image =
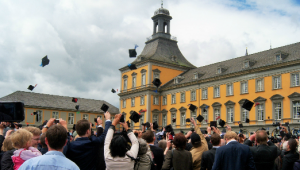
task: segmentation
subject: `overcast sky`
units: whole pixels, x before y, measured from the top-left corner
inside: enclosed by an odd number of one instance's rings
[[[137,52],[140,54],[145,45],[146,38],[152,35],[153,24],[151,19],[155,10],[160,7],[161,0],[25,0],[0,0],[0,98],[16,91],[27,91],[28,85],[39,84],[32,92],[66,96],[105,100],[119,108],[119,96],[110,92],[111,88],[120,89],[120,68],[133,61],[128,56],[128,48],[134,48],[134,44],[138,44]],[[273,48],[295,43],[300,41],[300,0],[168,0],[164,0],[164,8],[168,9],[173,18],[171,22],[171,35],[177,37],[179,47],[184,56],[197,67],[245,55],[245,50],[247,46],[249,54],[255,53],[269,49],[271,43]],[[46,54],[50,60],[50,64],[40,68],[41,60]]]

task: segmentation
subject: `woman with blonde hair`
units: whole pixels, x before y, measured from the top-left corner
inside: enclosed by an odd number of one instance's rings
[[[1,149],[2,151],[1,157],[0,160],[1,160],[0,163],[0,169],[10,169],[7,167],[13,167],[13,163],[11,157],[12,156],[14,151],[15,151],[15,149],[12,145],[12,143],[10,137],[6,137],[4,141]]]

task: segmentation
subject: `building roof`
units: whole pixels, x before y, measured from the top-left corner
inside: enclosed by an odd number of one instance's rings
[[[119,113],[119,109],[114,106],[103,100],[96,100],[92,99],[78,98],[78,102],[73,104],[72,99],[73,97],[45,94],[29,92],[19,91],[17,91],[1,98],[0,97],[0,101],[21,102],[23,102],[26,108],[27,107],[40,108],[57,110],[70,111],[76,112],[75,106],[79,104],[79,111],[81,112],[94,113],[103,113],[103,112],[100,108],[102,105],[104,103],[109,106],[109,110],[108,111],[113,114],[117,114]]]
[[[177,44],[177,41],[170,39],[160,37],[147,41],[145,46],[142,52],[133,63],[137,63],[144,60],[149,59],[159,61],[170,64],[177,65],[189,68],[197,68],[189,62],[182,54]],[[173,60],[172,57],[176,57]]]
[[[203,80],[208,80],[212,78],[216,78],[221,79],[226,77],[229,75],[233,76],[240,72],[244,72],[245,71],[249,73],[261,68],[269,66],[274,66],[286,63],[290,63],[296,61],[300,61],[300,42],[288,45],[252,54],[220,62],[200,67],[193,69],[191,69],[184,74],[181,75],[181,81],[175,85],[172,80],[161,87],[164,89],[168,89],[176,86],[185,84],[190,83],[194,81],[196,83]],[[281,54],[282,61],[276,61],[276,55]],[[219,67],[223,72],[217,75],[217,70]],[[249,67],[247,68],[244,67],[244,63],[248,61]],[[195,73],[199,75],[198,79],[193,79]]]

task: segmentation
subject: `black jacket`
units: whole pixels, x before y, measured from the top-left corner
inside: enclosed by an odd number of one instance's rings
[[[201,162],[201,169],[199,170],[211,170],[213,165],[216,151],[217,148],[211,148],[213,149],[203,152]]]
[[[282,161],[282,170],[291,170],[293,169],[294,161],[295,163],[298,159],[299,161],[299,154],[297,152],[285,151],[284,154]]]
[[[261,145],[250,147],[250,150],[252,154],[255,164],[257,170],[268,170],[268,169],[272,170],[274,169],[275,159],[279,156],[281,152],[279,148],[274,145],[272,146],[270,146],[263,144]]]
[[[156,146],[152,145],[150,145],[150,149],[152,152],[154,156],[154,161],[157,166],[157,170],[161,170],[163,164],[164,158],[164,151],[160,148]]]
[[[1,159],[1,170],[14,170],[13,168],[14,164],[13,164],[11,156],[13,156],[13,152],[16,150],[14,148],[13,150],[7,151],[4,153]]]
[[[102,144],[101,145],[99,149],[98,155],[97,155],[99,158],[97,162],[97,169],[101,169],[105,170],[106,168],[105,160],[104,155],[104,143]],[[97,130],[97,137],[101,136],[102,132],[103,134],[104,129],[102,127],[98,127]]]

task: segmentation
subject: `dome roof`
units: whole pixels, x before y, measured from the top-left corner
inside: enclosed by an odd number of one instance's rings
[[[169,10],[168,10],[164,8],[160,8],[158,9],[154,12],[154,16],[160,14],[170,15]]]

